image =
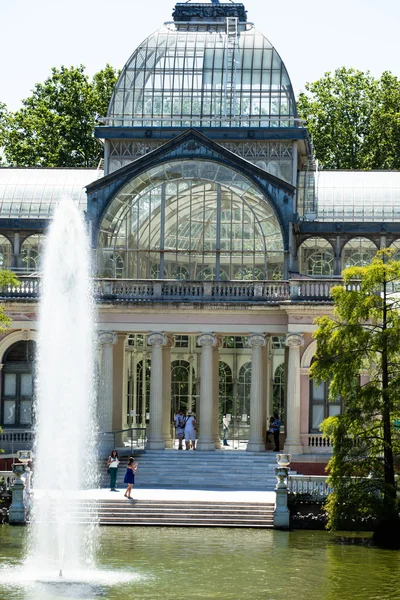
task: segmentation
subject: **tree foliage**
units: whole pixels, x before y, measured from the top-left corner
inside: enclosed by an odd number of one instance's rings
[[[333,287],[334,317],[323,316],[317,319],[318,329],[315,334],[317,345],[316,356],[311,368],[311,376],[318,381],[329,381],[330,399],[342,397],[345,408],[341,415],[328,418],[323,424],[323,433],[333,439],[334,447],[332,458],[329,463],[330,477],[335,491],[328,501],[329,527],[339,529],[351,519],[373,515],[376,521],[376,537],[384,536],[389,523],[390,528],[397,527],[400,533],[398,513],[397,486],[395,478],[395,468],[400,458],[400,432],[397,426],[400,412],[400,297],[398,293],[400,278],[400,263],[391,259],[391,251],[386,249],[379,252],[370,265],[365,267],[352,267],[343,271],[344,285]],[[368,372],[368,377],[359,378],[359,374]]]
[[[19,286],[20,282],[16,275],[12,272],[7,270],[0,270],[0,290],[4,287],[9,287],[7,286],[15,287]],[[0,332],[3,332],[8,329],[11,325],[12,321],[10,317],[5,313],[4,307],[0,305]]]
[[[99,117],[105,115],[118,74],[108,63],[103,70],[95,74],[91,81],[87,75],[83,66],[67,68],[63,66],[59,69],[53,67],[51,76],[42,83],[36,84],[31,96],[22,101],[23,108],[5,115],[3,131],[3,143],[6,160],[10,166],[37,167],[93,167],[97,165],[102,153],[101,145],[94,137],[94,129]]]
[[[369,73],[343,67],[332,73],[328,72],[320,79],[305,86],[306,92],[299,94],[297,107],[300,115],[304,120],[313,141],[316,157],[323,167],[330,169],[400,169],[400,80],[389,72],[384,72],[379,80],[374,78]]]

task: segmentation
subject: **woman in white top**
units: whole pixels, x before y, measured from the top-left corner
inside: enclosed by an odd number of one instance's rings
[[[195,432],[197,428],[196,422],[193,416],[191,411],[187,411],[187,417],[185,425],[185,438],[186,450],[189,450],[190,446],[190,440],[192,443],[192,447],[194,451],[196,448],[196,439]]]
[[[111,491],[116,491],[115,485],[116,486],[118,468],[119,462],[118,453],[116,449],[114,449],[111,454],[108,458],[108,463],[107,461],[109,476],[110,474],[110,485]]]

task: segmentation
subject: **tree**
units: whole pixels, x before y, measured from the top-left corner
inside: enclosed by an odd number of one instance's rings
[[[96,167],[102,154],[101,146],[94,136],[94,129],[99,117],[105,115],[117,77],[116,71],[108,63],[103,70],[95,74],[91,82],[85,73],[83,66],[67,68],[63,66],[59,69],[53,68],[51,76],[42,83],[36,84],[31,96],[22,101],[23,107],[19,110],[8,115],[3,138],[5,156],[10,166],[40,167]]]
[[[12,286],[13,287],[18,287],[20,284],[20,282],[16,275],[12,272],[7,270],[0,270],[0,290],[4,287]],[[0,331],[1,333],[7,330],[11,325],[12,321],[10,317],[5,314],[4,307],[0,304]]]
[[[299,115],[303,118],[312,138],[316,157],[325,169],[395,169],[400,167],[400,80],[389,72],[384,72],[380,79],[374,79],[369,73],[343,67],[332,73],[325,73],[324,77],[313,83],[306,83],[306,92],[299,95],[298,106]]]
[[[352,267],[343,271],[344,285],[333,287],[334,317],[323,316],[317,319],[318,328],[315,334],[317,345],[316,356],[311,368],[311,376],[318,381],[329,381],[330,399],[342,397],[345,408],[341,415],[328,418],[323,424],[323,430],[334,442],[333,456],[328,465],[334,490],[328,501],[329,527],[339,529],[358,518],[373,515],[375,523],[375,541],[385,545],[391,540],[400,545],[400,524],[395,467],[400,457],[400,434],[397,424],[400,413],[400,297],[394,291],[400,280],[400,262],[391,260],[391,250],[386,249],[378,252],[370,265],[365,267]],[[367,382],[360,379],[359,374],[367,370],[369,374]]]
[[[0,166],[4,160],[3,155],[1,149],[4,145],[5,139],[5,134],[7,126],[9,119],[7,108],[5,104],[0,102]]]

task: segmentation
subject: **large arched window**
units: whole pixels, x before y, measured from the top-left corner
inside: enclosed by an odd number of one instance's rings
[[[268,200],[252,182],[234,170],[209,161],[185,161],[159,165],[142,174],[123,187],[109,205],[101,221],[98,248],[98,276],[116,277],[115,253],[122,258],[125,277],[136,279],[160,278],[199,280],[272,279],[274,273],[283,266],[283,239],[279,223],[274,210]]]
[[[238,381],[239,385],[239,414],[242,415],[242,420],[244,420],[244,415],[246,415],[247,421],[250,413],[251,384],[251,362],[247,362],[240,368],[239,373]]]
[[[227,413],[232,414],[233,410],[233,380],[232,371],[230,367],[225,362],[219,361],[219,400],[220,416]]]
[[[370,239],[360,237],[362,238],[355,238],[349,241],[343,248],[343,258],[342,262],[343,268],[346,268],[354,266],[361,266],[361,267],[369,265],[375,256],[377,251],[377,247]]]
[[[176,360],[171,362],[171,386],[172,398],[171,407],[172,417],[180,408],[184,411],[188,410],[189,404],[191,404],[190,400],[196,395],[194,369],[188,361],[182,360]],[[190,392],[190,379],[192,382],[192,389]],[[190,377],[190,369],[192,369],[192,377]]]
[[[331,244],[326,240],[322,238],[310,238],[301,244],[299,251],[299,269],[300,273],[312,276],[332,276],[334,273],[334,253]]]
[[[11,268],[13,251],[11,243],[9,239],[3,235],[0,235],[0,269],[7,269]]]
[[[280,419],[282,424],[284,424],[284,411],[285,389],[285,366],[283,362],[282,364],[277,367],[274,374],[273,385],[273,414],[278,413]]]
[[[35,234],[30,236],[23,241],[21,248],[21,261],[24,268],[29,271],[38,271],[40,268],[41,261],[43,257],[43,246],[44,236],[39,234]]]
[[[3,359],[2,382],[1,422],[3,427],[22,427],[29,428],[32,424],[32,420],[33,416],[32,407],[34,392],[34,379],[33,368],[36,345],[34,341],[21,341],[12,345],[7,351]]]

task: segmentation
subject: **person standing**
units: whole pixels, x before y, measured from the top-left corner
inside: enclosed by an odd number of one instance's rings
[[[229,446],[228,439],[229,422],[225,413],[223,416],[222,425],[223,423],[223,445],[225,446]]]
[[[127,470],[125,476],[124,481],[127,485],[127,488],[125,492],[124,496],[131,499],[131,491],[134,484],[134,477],[138,467],[138,463],[134,461],[134,457],[129,457],[127,465]]]
[[[107,466],[108,464],[108,472],[110,476],[110,485],[111,491],[116,491],[116,485],[118,469],[119,461],[118,453],[116,449],[114,449],[108,459]]]
[[[274,413],[274,420],[272,426],[275,445],[275,447],[274,451],[277,452],[280,450],[280,443],[279,439],[280,431],[280,421],[278,413]]]
[[[176,432],[176,436],[178,439],[178,450],[182,450],[183,449],[182,444],[185,433],[185,425],[186,419],[182,409],[179,409],[178,413],[175,416],[174,420],[174,424]]]
[[[192,449],[195,450],[196,448],[196,439],[195,432],[197,428],[197,425],[191,410],[187,412],[187,417],[185,425],[185,440],[186,450],[190,450],[190,441],[192,444]]]

